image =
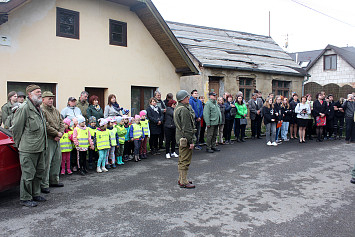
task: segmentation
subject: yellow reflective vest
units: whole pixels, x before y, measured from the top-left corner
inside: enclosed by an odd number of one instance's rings
[[[114,127],[110,130],[111,129],[106,129],[109,131],[110,135],[111,146],[113,147],[117,146],[116,136],[117,132],[116,128]]]
[[[147,119],[143,120],[140,121],[140,122],[144,132],[145,136],[149,136],[149,120]]]
[[[119,144],[124,144],[125,142],[125,136],[127,132],[126,128],[122,125],[116,125],[115,127],[117,131],[117,133],[119,137]]]
[[[76,128],[75,128],[77,132],[77,137],[79,145],[78,147],[82,147],[85,148],[89,147],[89,128],[84,129]]]
[[[69,131],[68,133],[64,133],[61,139],[60,140],[60,146],[61,152],[71,152],[73,150],[73,146],[72,142],[69,138],[69,136],[73,134],[73,131]]]
[[[95,134],[96,142],[96,146],[98,150],[109,149],[110,149],[110,135],[109,130],[105,129],[107,130],[103,131],[97,130]]]
[[[132,124],[133,130],[133,139],[138,139],[142,137],[143,135],[142,128],[141,124]]]

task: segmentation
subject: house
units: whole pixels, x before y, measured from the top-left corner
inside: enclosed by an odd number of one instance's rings
[[[195,88],[202,94],[206,95],[212,88],[221,96],[225,91],[235,95],[238,91],[242,91],[246,100],[249,100],[255,89],[261,90],[265,98],[271,92],[288,98],[293,90],[301,95],[302,86],[306,73],[299,65],[295,63],[289,55],[281,49],[271,37],[266,36],[234,31],[193,25],[171,22],[167,23],[192,60],[201,73],[198,75],[182,76],[181,81],[181,88],[190,91]]]
[[[324,50],[319,50],[291,53],[290,55],[294,60],[310,74],[310,78],[306,80],[304,88],[305,92],[314,95],[318,92],[323,90],[328,94],[333,94],[335,98],[344,97],[348,94],[354,92],[355,82],[355,47],[337,47],[329,44]]]
[[[11,0],[0,4],[0,93],[4,96],[0,97],[0,104],[4,104],[6,100],[6,94],[10,91],[25,91],[26,85],[34,83],[40,85],[43,90],[49,90],[56,94],[56,105],[58,109],[64,108],[67,102],[67,98],[71,96],[78,98],[80,92],[85,90],[99,96],[101,106],[106,106],[108,94],[115,94],[121,106],[132,110],[133,115],[146,108],[149,98],[153,96],[153,92],[157,89],[164,95],[169,92],[176,93],[180,88],[180,76],[185,75],[191,75],[199,72],[150,0],[30,0]]]

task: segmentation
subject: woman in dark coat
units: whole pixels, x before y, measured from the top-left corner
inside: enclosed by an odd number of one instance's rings
[[[102,109],[99,104],[99,100],[98,96],[94,95],[92,95],[89,99],[89,105],[87,109],[87,116],[88,120],[91,116],[94,116],[96,119],[97,127],[99,127],[99,119],[104,117],[104,114]]]
[[[225,125],[224,130],[225,144],[233,144],[233,142],[231,140],[231,133],[233,128],[234,120],[236,113],[236,107],[233,102],[233,97],[230,95],[228,95],[225,104]]]
[[[161,110],[157,105],[157,101],[153,96],[149,101],[150,106],[146,109],[147,111],[147,117],[149,121],[150,137],[150,146],[151,152],[153,155],[157,155],[161,153],[158,152],[158,142],[159,136],[162,132],[162,131],[164,116]]]
[[[317,119],[323,118],[326,116],[327,110],[327,103],[323,100],[324,98],[322,94],[321,93],[317,93],[316,97],[317,99],[313,104],[313,111],[312,111],[314,118],[315,116],[316,124],[316,128],[317,140],[318,142],[322,142],[323,141],[322,138],[323,130],[325,126],[324,125],[320,126],[317,123]]]
[[[166,150],[166,157],[167,159],[172,158],[177,158],[178,156],[175,151],[176,139],[175,140],[176,131],[176,127],[174,121],[174,110],[176,106],[177,102],[171,98],[167,104],[167,105],[164,122],[164,130],[166,142],[165,146]]]

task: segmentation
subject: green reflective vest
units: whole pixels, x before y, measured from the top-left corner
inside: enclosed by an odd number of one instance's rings
[[[103,131],[97,130],[95,135],[96,139],[96,146],[98,150],[109,149],[110,149],[110,134],[108,130]]]
[[[140,124],[132,124],[133,130],[133,139],[138,139],[143,136],[142,127]]]
[[[69,131],[68,133],[64,133],[61,139],[60,140],[60,146],[61,152],[68,152],[72,151],[73,147],[73,145],[70,139],[69,140],[69,136],[73,134],[73,131]]]
[[[127,132],[124,126],[118,125],[115,127],[117,130],[117,131],[119,138],[119,144],[124,144],[125,142],[125,135]]]
[[[141,120],[141,122],[140,122],[143,129],[145,135],[147,136],[148,135],[149,127],[149,123],[148,119],[144,119],[146,120]]]
[[[79,145],[78,147],[82,147],[85,148],[89,147],[89,129],[87,128],[84,130],[79,128],[75,128],[77,131],[77,137]]]
[[[98,129],[94,128],[96,129],[89,127],[89,130],[92,137],[94,137],[97,130]]]
[[[114,128],[110,130],[108,128],[108,130],[110,134],[111,146],[116,147],[114,146],[118,146],[117,145],[116,137],[117,131],[115,127]]]

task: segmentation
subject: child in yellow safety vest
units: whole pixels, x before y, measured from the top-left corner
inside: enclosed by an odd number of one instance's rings
[[[107,130],[109,131],[110,135],[110,147],[111,145],[109,152],[107,156],[106,163],[106,168],[108,169],[112,168],[116,168],[115,161],[115,152],[118,141],[117,129],[113,126],[115,122],[115,119],[110,117],[109,117],[105,120],[107,120]]]
[[[135,123],[132,124],[130,130],[130,137],[132,142],[133,140],[134,144],[134,157],[136,162],[140,161],[141,159],[138,157],[142,154],[139,154],[142,140],[145,136],[143,128],[140,122],[140,117],[141,116],[137,115],[135,117]]]
[[[90,148],[89,153],[89,160],[88,158],[89,164],[89,169],[92,170],[94,166],[94,162],[97,162],[98,160],[98,153],[96,149],[95,150],[91,150]],[[96,117],[92,116],[89,119],[89,123],[88,127],[92,138],[93,140],[96,132],[97,127],[96,126]]]
[[[141,143],[140,152],[142,160],[147,158],[147,145],[148,137],[150,137],[149,122],[149,121],[146,117],[147,113],[146,110],[142,110],[141,112],[140,110],[140,117],[141,121],[140,122],[143,128],[144,134],[144,136]]]
[[[85,119],[82,115],[77,117],[78,121],[78,126],[74,128],[73,135],[73,139],[77,152],[77,164],[81,175],[86,175],[84,174],[88,173],[86,165],[86,158],[89,147],[93,150],[94,150],[94,144],[90,133],[89,128],[86,127],[85,123]]]
[[[123,117],[119,116],[116,119],[117,125],[115,125],[116,131],[117,131],[118,139],[119,143],[118,141],[116,152],[116,156],[117,164],[120,165],[124,165],[123,158],[124,148],[125,140],[125,136],[127,132],[126,128],[124,126],[124,121]]]
[[[70,168],[70,153],[73,149],[72,138],[73,140],[73,131],[70,127],[71,120],[68,118],[67,118],[63,120],[63,121],[65,128],[64,134],[60,140],[60,147],[62,154],[61,170],[61,174],[64,175],[65,173],[65,166],[67,166],[67,174],[72,174],[72,172]]]
[[[106,158],[108,153],[111,147],[110,144],[110,134],[108,130],[106,129],[107,127],[107,120],[103,118],[99,119],[99,123],[100,127],[98,128],[97,129],[95,134],[94,141],[95,145],[99,152],[99,158],[97,164],[97,172],[100,173],[109,171],[105,168]]]

